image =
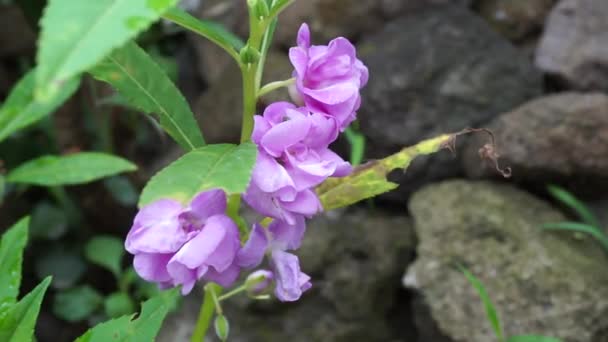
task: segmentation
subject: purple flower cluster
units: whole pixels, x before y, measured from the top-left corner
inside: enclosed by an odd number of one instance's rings
[[[199,193],[186,207],[174,200],[160,200],[140,209],[126,240],[125,247],[134,257],[134,269],[143,279],[157,283],[163,288],[181,285],[183,294],[189,293],[198,280],[212,281],[224,286],[230,286],[237,278],[241,270],[260,266],[266,254],[269,259],[269,270],[260,270],[251,274],[265,278],[257,287],[274,282],[276,298],[283,301],[295,301],[311,286],[310,277],[301,271],[297,256],[288,252],[299,248],[305,229],[305,220],[323,209],[313,189],[329,177],[343,177],[351,172],[351,165],[329,149],[330,145],[353,120],[360,105],[360,88],[367,84],[368,70],[356,56],[355,47],[345,38],[338,38],[330,42],[328,46],[311,46],[309,29],[304,23],[298,33],[298,46],[290,49],[290,59],[293,65],[297,91],[304,104],[301,108],[287,102],[279,102],[269,105],[262,115],[255,118],[252,140],[258,147],[258,155],[250,184],[243,197],[247,204],[259,213],[274,220],[268,227],[258,224],[254,225],[247,242],[241,247],[238,227],[226,214],[226,196],[223,191],[215,189]]]

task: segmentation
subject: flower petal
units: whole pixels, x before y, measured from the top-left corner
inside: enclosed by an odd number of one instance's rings
[[[159,254],[141,253],[135,255],[133,262],[134,269],[139,276],[145,280],[152,282],[167,282],[172,279],[167,270],[167,265],[173,254]]]
[[[281,206],[286,210],[290,212],[303,215],[307,217],[310,217],[322,211],[322,207],[320,202],[314,191],[310,190],[306,190],[298,193],[298,195],[294,201],[290,202],[281,202]],[[289,224],[294,224],[296,220],[292,219],[290,220],[286,220]]]
[[[299,263],[297,256],[281,251],[273,251],[271,262],[276,280],[275,294],[279,300],[286,302],[289,301],[295,301],[299,299],[303,292],[303,287],[307,289],[311,286],[307,286],[307,281],[302,284],[302,280],[307,280],[301,274]]]
[[[211,216],[224,214],[226,210],[226,195],[222,189],[212,189],[200,193],[193,198],[190,205],[191,210],[203,223]]]
[[[283,166],[282,166],[273,158],[264,152],[263,151],[259,151],[252,174],[252,179],[251,183],[258,187],[262,191],[269,193],[272,193],[283,189],[288,190],[293,187],[292,192],[295,192],[294,184],[293,181]]]
[[[235,264],[233,264],[222,272],[216,272],[213,268],[209,268],[208,272],[203,277],[205,280],[214,282],[224,287],[230,286],[235,282],[238,277],[240,272],[240,268]]]
[[[258,266],[262,261],[269,243],[264,227],[256,223],[253,227],[248,240],[243,247],[237,254],[237,263],[240,267],[247,268],[252,268]]]
[[[268,229],[272,235],[272,242],[271,242],[273,249],[288,250],[294,250],[299,248],[306,229],[305,220],[303,216],[295,216],[295,224],[289,224],[283,221],[275,220],[269,225]]]
[[[310,31],[308,25],[305,23],[303,23],[298,30],[297,41],[298,46],[302,48],[309,48],[311,39],[310,38]]]

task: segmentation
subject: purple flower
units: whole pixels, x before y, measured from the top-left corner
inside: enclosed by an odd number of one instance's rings
[[[222,190],[210,190],[198,194],[191,202],[189,208],[183,208],[180,203],[172,200],[160,200],[142,208],[135,218],[133,227],[126,238],[125,248],[134,255],[134,268],[143,279],[157,283],[163,288],[182,285],[182,294],[189,294],[197,280],[203,279],[216,282],[226,287],[234,282],[238,276],[240,269],[234,262],[240,246],[238,227],[226,214],[226,196]]]
[[[289,250],[293,250],[299,248],[305,229],[305,219],[301,216],[296,219],[296,224],[291,225],[283,221],[274,220],[267,229],[259,224],[255,224],[251,232],[249,239],[243,248],[239,252],[237,256],[237,264],[244,268],[250,268],[258,266],[262,261],[265,254],[270,253],[270,265],[272,270],[272,274],[276,281],[275,292],[276,297],[282,301],[295,301],[299,299],[303,293],[311,287],[310,277],[301,271],[298,258],[294,255],[284,251]]]
[[[297,39],[297,47],[290,48],[289,55],[291,62],[295,69],[296,87],[305,104],[314,111],[325,113],[337,119],[339,129],[343,130],[354,120],[361,101],[360,96],[360,89],[368,82],[368,71],[364,64],[356,57],[356,48],[345,38],[340,37],[333,40],[326,46],[311,46],[309,27],[304,23],[300,28]]]

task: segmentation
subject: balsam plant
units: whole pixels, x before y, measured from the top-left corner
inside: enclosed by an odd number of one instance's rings
[[[140,209],[126,238],[125,249],[134,256],[134,269],[140,277],[168,291],[146,302],[139,316],[125,315],[92,328],[76,341],[152,341],[176,293],[188,294],[198,282],[204,282],[204,298],[191,341],[202,341],[213,319],[216,333],[223,341],[229,337],[229,323],[222,310],[222,302],[242,292],[255,299],[267,299],[272,294],[281,301],[296,301],[314,284],[314,279],[301,272],[298,257],[290,252],[299,247],[306,228],[306,220],[319,212],[347,206],[394,189],[398,186],[385,178],[392,170],[406,168],[415,156],[453,147],[457,135],[478,130],[470,130],[429,139],[385,158],[354,168],[328,147],[345,130],[353,144],[352,162],[360,162],[364,142],[356,132],[348,128],[361,104],[360,89],[366,85],[369,74],[350,41],[340,37],[324,45],[313,45],[307,24],[302,25],[288,56],[294,68],[293,78],[261,85],[266,59],[280,13],[295,0],[247,0],[249,15],[249,37],[245,42],[215,23],[197,19],[176,7],[178,0],[105,0],[87,1],[49,0],[42,19],[36,66],[18,84],[0,110],[0,141],[48,115],[75,92],[84,73],[111,85],[129,105],[156,117],[160,125],[184,150],[186,154],[150,178],[139,199]],[[168,76],[134,39],[161,18],[194,32],[220,46],[240,68],[243,82],[243,111],[240,145],[222,144],[207,145],[187,102]],[[6,181],[54,187],[80,183],[134,169],[133,164],[108,155],[81,153],[62,157],[52,156],[33,161],[9,172]],[[9,303],[16,313],[0,317],[0,332],[10,334],[23,334],[18,341],[32,340],[33,322],[42,294],[36,294],[35,310],[29,311],[27,331],[12,323],[25,311],[15,303],[16,292],[11,292]],[[258,112],[257,104],[260,96],[285,86],[294,87],[296,96],[289,102],[277,102]],[[107,268],[121,279],[118,263],[95,256],[98,242],[86,252],[90,260]],[[240,215],[244,203],[259,214],[255,222],[247,223]],[[486,145],[483,152],[493,159],[497,156],[492,146]]]
[[[586,234],[592,236],[596,241],[600,243],[604,250],[608,252],[608,237],[601,227],[599,220],[595,215],[583,202],[576,198],[573,194],[562,188],[555,185],[551,185],[547,187],[549,192],[554,198],[574,212],[580,220],[580,222],[569,221],[549,223],[543,224],[542,229],[552,231],[568,231],[580,234]]]
[[[469,282],[475,289],[479,296],[483,304],[485,313],[488,320],[496,337],[496,342],[560,342],[561,340],[555,338],[537,335],[517,335],[506,337],[503,330],[501,321],[497,311],[483,283],[467,269],[461,266],[459,266],[460,271],[462,272]]]

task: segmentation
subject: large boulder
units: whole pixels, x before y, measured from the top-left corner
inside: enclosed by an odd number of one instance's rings
[[[478,10],[481,16],[489,22],[491,26],[503,35],[513,41],[518,42],[537,34],[541,31],[547,16],[554,4],[555,0],[480,0],[478,3]]]
[[[388,341],[398,335],[413,336],[413,326],[400,322],[394,323],[393,317],[409,314],[407,304],[399,305],[402,300],[399,280],[403,265],[412,261],[415,242],[410,221],[407,217],[365,210],[353,211],[323,215],[310,221],[303,244],[298,252],[304,272],[312,276],[313,287],[297,303],[280,303],[275,300],[267,302],[252,302],[244,296],[239,296],[227,301],[224,307],[231,324],[231,341],[291,341],[295,342],[324,341]],[[197,315],[199,301],[188,301],[180,313],[168,319],[158,341],[186,341],[188,332],[191,332]]]
[[[550,181],[566,184],[604,194],[608,188],[608,123],[608,96],[600,93],[583,94],[579,93],[561,93],[536,99],[500,116],[488,126],[496,136],[498,152],[501,156],[500,164],[511,166],[515,180],[544,185]],[[469,176],[477,177],[495,174],[490,169],[481,167],[477,152],[480,142],[471,139],[471,145],[467,146],[464,159],[465,168]]]
[[[362,58],[370,70],[370,80],[363,92],[363,100],[359,115],[362,130],[368,139],[368,158],[380,158],[421,140],[444,133],[460,131],[465,128],[482,126],[502,112],[509,110],[540,94],[542,89],[541,75],[524,56],[505,39],[488,27],[487,23],[468,10],[458,5],[429,7],[411,16],[404,17],[390,23],[380,33],[363,38],[359,50]],[[401,192],[393,194],[393,198],[404,199],[405,195],[429,181],[460,175],[462,171],[458,161],[446,152],[432,157],[415,161],[405,174],[398,174],[395,180],[401,183]]]
[[[536,65],[548,74],[555,75],[569,86],[575,89],[608,91],[608,34],[608,2],[604,0],[561,0],[551,13],[546,24],[545,31],[536,53]]]
[[[564,220],[563,216],[545,203],[522,191],[509,186],[482,182],[470,182],[457,180],[431,185],[418,192],[412,197],[409,207],[415,221],[415,229],[418,236],[417,259],[409,268],[404,278],[405,285],[418,293],[422,307],[430,313],[436,330],[451,341],[484,342],[494,340],[492,329],[486,318],[482,304],[476,292],[454,265],[464,265],[483,281],[500,314],[506,336],[520,334],[539,334],[556,337],[568,342],[608,342],[608,322],[605,318],[608,313],[608,271],[606,267],[608,260],[595,241],[588,239],[574,239],[571,234],[543,232],[539,227],[544,223]]]

